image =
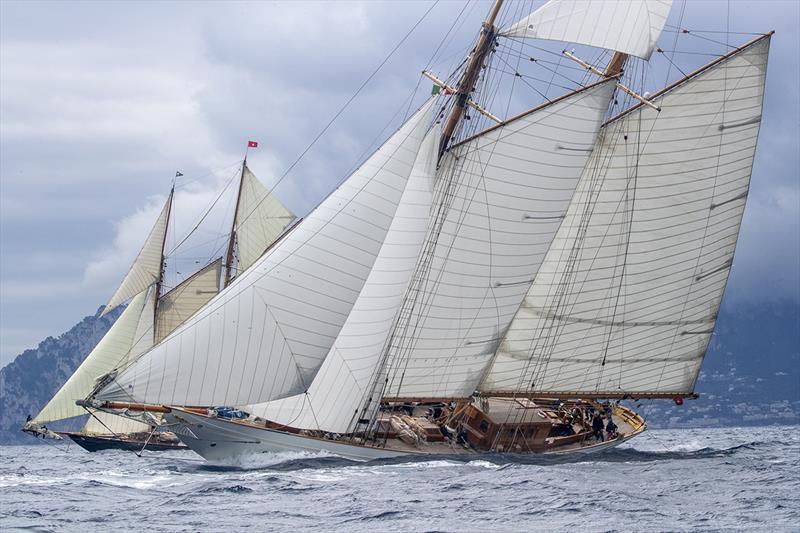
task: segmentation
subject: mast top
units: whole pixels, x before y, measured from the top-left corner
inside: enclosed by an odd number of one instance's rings
[[[485,59],[491,50],[496,34],[495,21],[504,0],[496,0],[482,26],[481,34],[469,60],[468,64],[456,88],[456,100],[442,133],[439,150],[440,157],[447,149],[460,120],[468,103],[470,94],[474,91],[476,82]]]

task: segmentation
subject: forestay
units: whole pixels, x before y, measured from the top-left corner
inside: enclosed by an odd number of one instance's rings
[[[580,44],[617,51],[645,59],[649,59],[663,29],[673,0],[551,0],[540,8],[500,33],[507,37],[530,38],[561,41]]]
[[[145,307],[146,290],[132,300],[109,330],[67,381],[39,413],[32,422],[42,424],[86,414],[86,410],[76,405],[74,401],[86,398],[94,387],[95,380],[114,369],[125,360],[134,342],[138,323]]]
[[[213,298],[218,292],[222,259],[220,258],[206,266],[182,282],[159,299],[155,316],[155,344],[161,341]]]
[[[173,196],[172,191],[161,212],[137,257],[122,282],[109,301],[102,313],[104,315],[122,303],[145,290],[160,279],[163,259],[163,249]]]
[[[692,393],[712,333],[731,265],[747,194],[760,122],[769,40],[767,36],[665,90],[653,99],[662,111],[641,105],[609,123],[582,178],[576,197],[540,270],[497,353],[497,357],[481,388],[482,392],[603,394]]]
[[[518,116],[454,148],[441,162],[437,184],[434,217],[414,285],[405,303],[389,351],[391,371],[385,397],[468,397],[479,383],[501,337],[524,296],[562,220],[584,166],[590,154],[614,88],[614,81],[604,81]]]
[[[285,397],[306,390],[344,323],[372,267],[393,217],[429,122],[430,100],[395,134],[297,227],[198,313],[118,376],[116,380],[97,395],[98,399],[181,405],[241,405]]]
[[[421,146],[394,218],[373,267],[349,316],[307,393],[282,400],[246,407],[248,412],[285,425],[343,433],[348,431],[370,392],[384,353],[386,344],[418,260],[425,236],[430,214],[433,183],[435,178],[441,129],[436,125],[427,135]]]
[[[235,230],[237,247],[237,270],[240,274],[253,264],[295,218],[294,214],[289,211],[275,196],[271,194],[245,164],[243,171],[242,181],[237,213]]]

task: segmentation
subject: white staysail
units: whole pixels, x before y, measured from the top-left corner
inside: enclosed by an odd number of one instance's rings
[[[670,87],[652,99],[662,111],[640,105],[607,124],[556,239],[498,351],[496,359],[481,388],[487,394],[503,392],[591,394],[691,394],[714,327],[732,261],[748,190],[761,115],[769,42],[768,35]]]
[[[222,260],[221,258],[204,267],[161,297],[158,302],[155,317],[155,344],[161,341],[207,303],[218,293]]]
[[[446,202],[437,211],[437,223],[432,224],[424,253],[430,258],[417,276],[414,291],[406,301],[390,347],[391,370],[386,397],[469,397],[480,381],[498,343],[523,298],[563,218],[583,168],[589,157],[614,88],[614,82],[603,81],[515,118],[453,148],[440,167],[436,194]]]
[[[371,157],[296,228],[206,306],[162,342],[130,366],[96,396],[102,400],[137,401],[154,404],[191,405],[241,405],[285,397],[306,390],[348,316],[372,267],[393,217],[429,122],[432,98]]]
[[[151,425],[127,418],[102,411],[92,410],[93,415],[89,417],[81,432],[86,434],[95,435],[124,435],[134,433],[151,432]]]
[[[617,51],[645,59],[649,59],[663,29],[673,0],[551,0],[540,8],[500,33],[507,37],[530,38],[561,41],[580,44]]]
[[[294,214],[289,211],[275,196],[271,194],[245,164],[243,171],[242,181],[236,218],[235,230],[237,247],[237,271],[241,273],[253,264],[295,218]]]
[[[343,433],[347,432],[370,391],[390,334],[422,249],[431,210],[432,190],[435,178],[441,129],[437,126],[429,131],[421,146],[395,215],[373,267],[349,316],[307,393],[281,400],[245,407],[248,412],[285,425]]]
[[[163,249],[173,196],[172,191],[161,212],[137,257],[122,282],[109,301],[102,313],[105,314],[132,297],[140,293],[159,280],[161,275]]]
[[[118,319],[67,381],[32,421],[41,424],[87,414],[85,409],[76,405],[75,401],[85,398],[93,389],[97,378],[111,371],[124,361],[134,342],[136,330],[145,305],[146,291],[137,295],[128,305]]]

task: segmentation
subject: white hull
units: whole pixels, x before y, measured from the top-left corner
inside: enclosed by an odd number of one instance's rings
[[[370,447],[305,436],[233,422],[228,420],[211,417],[173,408],[173,412],[165,415],[165,420],[174,427],[175,432],[183,443],[208,461],[227,463],[244,457],[267,453],[303,452],[312,453],[327,453],[355,461],[365,461],[403,457],[411,457],[450,456],[457,457],[487,455],[491,453],[461,448],[450,448],[448,452],[419,450],[409,451]],[[611,441],[601,442],[593,445],[546,452],[545,455],[589,454],[613,448],[639,434],[641,431]]]
[[[209,461],[216,462],[226,462],[247,456],[265,453],[300,452],[317,453],[323,452],[358,461],[365,461],[412,455],[405,452],[368,447],[303,436],[290,433],[240,424],[223,419],[209,417],[175,409],[172,413],[166,414],[165,418],[169,424],[183,424],[184,428],[176,428],[176,435],[191,449]]]

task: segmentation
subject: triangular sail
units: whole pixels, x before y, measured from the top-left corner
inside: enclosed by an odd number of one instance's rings
[[[295,229],[205,307],[161,343],[119,375],[116,380],[97,395],[98,399],[185,405],[241,405],[285,397],[307,389],[344,323],[372,267],[398,204],[429,122],[432,98],[394,135]]]
[[[128,305],[118,319],[67,381],[32,421],[41,424],[87,414],[85,409],[76,405],[75,401],[85,398],[93,389],[97,378],[111,371],[124,361],[134,342],[136,330],[145,305],[146,291],[137,295]]]
[[[166,293],[159,299],[155,316],[155,343],[160,342],[173,331],[206,304],[218,293],[222,261],[221,257],[197,272]]]
[[[431,208],[432,190],[435,177],[441,131],[438,126],[429,131],[421,147],[395,215],[374,265],[356,302],[351,313],[306,394],[248,407],[249,412],[276,422],[301,428],[318,429],[340,433],[347,432],[369,393],[395,320],[418,260],[425,236]]]
[[[478,384],[500,338],[522,300],[565,213],[583,168],[590,154],[614,88],[614,83],[606,80],[517,117],[453,148],[440,165],[437,187],[440,200],[423,252],[428,258],[416,276],[414,289],[407,299],[389,349],[392,359],[386,395],[390,397],[435,398],[470,396]]]
[[[163,258],[163,250],[171,207],[173,196],[172,191],[157,220],[138,255],[122,282],[109,301],[102,313],[106,314],[122,303],[145,290],[151,285],[159,281],[161,274]]]
[[[481,388],[485,393],[535,393],[632,395],[654,393],[682,395],[692,392],[713,330],[731,265],[748,190],[762,109],[769,40],[768,35],[663,91],[652,100],[661,110],[641,105],[607,124],[556,239],[498,351],[496,359]]]
[[[662,31],[671,7],[672,0],[551,0],[543,6],[507,29],[501,31],[501,35],[508,37],[554,40],[587,45],[621,52],[648,60]]]
[[[237,250],[237,272],[241,273],[250,267],[265,251],[294,219],[295,215],[284,206],[275,196],[270,193],[245,164],[243,171],[241,188],[236,219],[235,231]]]

